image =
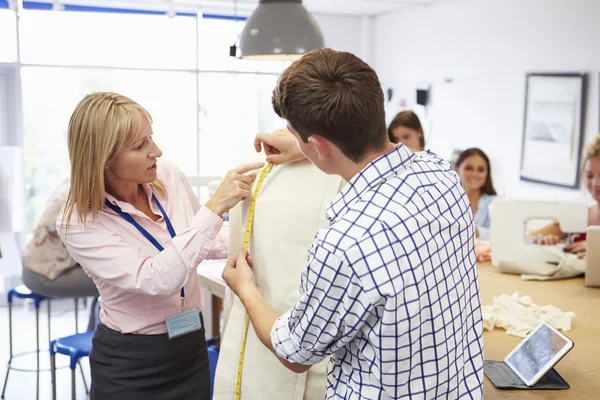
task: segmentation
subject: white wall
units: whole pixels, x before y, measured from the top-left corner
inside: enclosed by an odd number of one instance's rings
[[[394,87],[398,95],[406,97],[410,104],[414,104],[414,92],[417,84],[427,82],[431,84],[431,99],[426,125],[426,133],[433,150],[446,155],[453,148],[480,147],[491,157],[495,184],[502,194],[527,195],[555,194],[562,197],[580,196],[577,191],[527,183],[518,181],[522,138],[526,72],[589,72],[585,143],[598,133],[599,105],[598,101],[600,61],[599,41],[600,37],[600,0],[457,0],[449,3],[409,12],[376,17],[374,31],[374,65],[384,85]]]
[[[326,14],[312,14],[320,27],[323,34],[326,46],[339,51],[347,51],[355,54],[360,57],[366,57],[366,52],[370,46],[363,44],[363,23],[361,17],[343,16],[337,16]],[[369,39],[369,44],[372,42]]]

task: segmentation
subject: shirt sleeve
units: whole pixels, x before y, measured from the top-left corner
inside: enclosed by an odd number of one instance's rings
[[[214,240],[213,245],[206,258],[209,259],[223,259],[228,258],[228,251],[229,241],[228,228],[223,226]],[[177,168],[179,178],[186,192],[192,206],[194,212],[197,213],[202,207],[195,192],[193,190],[187,178],[183,172]]]
[[[174,237],[170,243],[157,255],[150,257],[115,233],[108,230],[87,227],[80,224],[72,224],[67,233],[62,222],[62,215],[57,218],[57,227],[62,240],[72,257],[87,270],[107,283],[121,289],[142,294],[169,296],[178,292],[192,273],[196,273],[196,268],[201,261],[207,257],[222,226],[222,219],[203,206],[192,220],[189,227]]]
[[[206,259],[215,260],[224,259],[228,258],[229,242],[229,232],[228,228],[224,224],[215,238],[212,247]]]
[[[308,263],[301,280],[301,297],[294,307],[279,318],[274,325],[271,332],[271,341],[276,354],[289,361],[307,365],[316,364],[350,342],[365,324],[372,310],[372,305],[365,292],[359,279],[349,266],[337,256],[315,243],[309,252]]]

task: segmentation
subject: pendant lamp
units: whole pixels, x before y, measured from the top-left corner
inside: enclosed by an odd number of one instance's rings
[[[315,20],[302,4],[302,0],[260,0],[258,7],[248,19],[240,37],[241,58],[259,60],[278,60],[285,61],[297,59],[310,50],[324,47],[323,35]]]

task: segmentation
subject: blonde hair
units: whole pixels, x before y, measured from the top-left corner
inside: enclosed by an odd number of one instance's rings
[[[582,166],[585,167],[585,165],[589,159],[600,156],[600,135],[597,135],[585,148],[583,161]]]
[[[112,92],[96,92],[88,95],[78,104],[71,117],[68,129],[68,145],[71,168],[70,190],[63,210],[63,223],[66,223],[66,230],[70,228],[70,223],[74,210],[78,213],[80,222],[85,225],[90,211],[93,221],[105,203],[105,187],[104,174],[107,163],[111,161],[123,146],[133,140],[141,129],[143,118],[147,118],[151,124],[153,120],[147,110],[129,98]],[[155,180],[154,185],[161,193],[162,188],[159,182]]]

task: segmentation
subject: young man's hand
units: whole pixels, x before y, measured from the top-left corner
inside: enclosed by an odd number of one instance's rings
[[[286,164],[305,159],[297,144],[296,138],[288,130],[280,129],[270,134],[264,133],[258,133],[255,138],[254,145],[256,151],[261,152],[263,148],[267,157],[265,161],[276,164]]]
[[[234,292],[238,297],[242,298],[244,294],[253,289],[256,289],[256,282],[254,274],[252,270],[253,264],[251,258],[246,250],[242,249],[237,255],[230,257],[223,271],[222,277],[226,283]]]

